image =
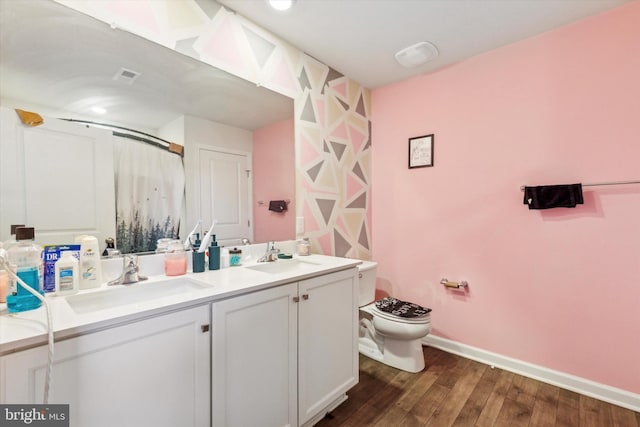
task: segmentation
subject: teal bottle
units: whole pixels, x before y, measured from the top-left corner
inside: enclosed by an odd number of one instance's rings
[[[212,239],[211,244],[209,248],[209,270],[220,270],[220,248],[217,244],[215,235],[212,235]]]
[[[42,248],[33,242],[34,236],[34,229],[30,227],[21,227],[16,229],[16,239],[17,243],[8,250],[8,254],[9,262],[15,266],[17,276],[27,285],[34,290],[43,295],[43,271]],[[11,283],[10,295],[7,296],[7,308],[10,313],[19,312],[35,309],[41,307],[41,301],[21,285],[14,280]]]

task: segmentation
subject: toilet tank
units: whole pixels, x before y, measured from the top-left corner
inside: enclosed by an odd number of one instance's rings
[[[376,274],[377,268],[377,263],[372,261],[363,261],[362,264],[358,265],[359,273],[359,308],[375,301]]]

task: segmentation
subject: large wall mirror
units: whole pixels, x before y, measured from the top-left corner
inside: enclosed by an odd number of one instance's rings
[[[293,100],[217,69],[207,64],[87,16],[49,0],[2,1],[0,6],[0,99],[4,118],[15,116],[14,108],[37,112],[46,118],[66,118],[111,124],[132,129],[182,145],[186,202],[181,209],[180,234],[183,238],[200,218],[204,231],[215,220],[219,221],[222,238],[261,241],[294,238],[294,209],[288,210],[286,222],[283,215],[268,211],[269,200],[280,199],[290,203],[295,200],[293,141]],[[113,170],[100,170],[87,164],[78,166],[77,174],[65,173],[61,176],[48,176],[48,182],[29,182],[29,165],[12,174],[6,169],[0,176],[0,186],[4,195],[0,223],[0,241],[8,238],[9,224],[25,222],[42,231],[41,243],[62,243],[52,232],[48,241],[46,231],[60,226],[71,234],[97,234],[101,241],[116,230],[116,223],[107,232],[94,223],[86,226],[71,218],[79,210],[46,197],[55,182],[66,183],[69,196],[75,198],[92,189],[85,176],[113,176]],[[62,140],[62,151],[45,145],[64,134],[64,129],[54,129],[56,136],[41,136],[40,144],[15,148],[12,140],[17,132],[27,141],[31,135],[2,120],[3,135],[0,161],[11,164],[14,156],[25,161],[32,155],[30,164],[40,172],[70,153],[77,153],[88,146]],[[234,179],[242,167],[248,181],[248,196],[239,203],[237,193],[231,195],[232,203],[221,203],[218,194],[236,192]],[[91,202],[88,211],[97,216],[104,210],[114,210],[115,195],[100,194],[101,207]],[[34,205],[28,200],[41,200],[45,205],[35,216]],[[235,156],[245,156],[245,166],[234,166]],[[233,222],[247,223],[242,231],[232,230]],[[274,159],[264,153],[280,152]],[[92,152],[96,158],[109,156]],[[273,142],[277,148],[263,148]]]

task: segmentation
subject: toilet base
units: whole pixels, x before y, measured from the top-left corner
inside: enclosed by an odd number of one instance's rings
[[[383,342],[380,347],[370,338],[365,336],[359,338],[358,348],[360,353],[372,359],[388,365],[408,372],[415,373],[422,371],[425,367],[425,363],[422,348],[421,339],[405,340],[397,340],[387,337],[383,337]]]

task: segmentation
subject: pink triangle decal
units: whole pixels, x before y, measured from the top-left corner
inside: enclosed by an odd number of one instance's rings
[[[305,224],[305,233],[309,232],[318,231],[319,229],[318,224],[310,208],[309,207],[308,202],[304,202],[303,215]]]
[[[301,135],[300,154],[300,159],[301,165],[306,165],[314,161],[320,157],[318,153],[312,144],[305,135]]]
[[[361,132],[352,126],[349,126],[350,139],[354,148],[354,153],[359,153],[362,146],[366,141],[367,139],[366,135]]]
[[[228,17],[224,17],[222,22],[218,27],[214,33],[210,35],[209,41],[203,46],[202,53],[216,59],[229,65],[236,69],[243,69],[247,66],[241,54],[242,50],[234,34],[230,19]]]
[[[345,122],[341,122],[339,126],[338,126],[332,131],[331,136],[338,138],[343,138],[341,139],[347,140],[348,138],[346,127],[344,123]]]
[[[317,238],[317,239],[323,255],[330,255],[332,254],[331,247],[331,233],[329,233]]]
[[[346,99],[347,98],[346,89],[346,81],[343,81],[343,82],[332,87],[338,94],[342,95],[342,97]]]
[[[360,180],[355,179],[351,173],[347,173],[346,183],[347,189],[347,200],[351,200],[352,197],[362,191],[364,187]]]
[[[280,62],[274,73],[271,77],[271,81],[277,85],[284,89],[288,89],[291,93],[295,93],[298,89],[296,83],[295,77],[290,69],[287,64],[284,58],[281,58]]]

